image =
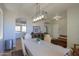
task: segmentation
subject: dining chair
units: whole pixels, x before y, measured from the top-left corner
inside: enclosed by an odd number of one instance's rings
[[[48,42],[46,43],[51,43],[51,39],[52,39],[50,35],[49,34],[45,34],[44,37],[44,41]]]
[[[21,37],[21,38],[22,50],[24,56],[27,56],[27,54],[25,46],[23,37]]]
[[[27,33],[26,34],[24,37],[26,39],[31,39],[32,38],[31,34]]]
[[[74,56],[79,56],[79,44],[74,44],[73,53]]]

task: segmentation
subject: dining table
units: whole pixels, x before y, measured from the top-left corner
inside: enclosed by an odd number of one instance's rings
[[[24,44],[27,52],[29,56],[67,56],[69,54],[70,50],[69,48],[65,48],[61,46],[50,43],[45,42],[47,41],[41,40],[38,41],[37,38],[33,38],[31,39],[24,39]]]

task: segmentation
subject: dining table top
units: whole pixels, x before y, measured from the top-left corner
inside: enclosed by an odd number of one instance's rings
[[[29,52],[32,56],[65,56],[69,51],[69,49],[68,48],[64,48],[60,46],[50,43],[48,43],[43,40],[37,41],[36,39],[38,38],[33,38],[31,39],[25,39],[24,44],[25,42],[25,46]]]

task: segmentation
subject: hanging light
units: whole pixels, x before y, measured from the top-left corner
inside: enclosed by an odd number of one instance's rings
[[[44,18],[44,15],[42,15],[32,20],[35,22],[36,21],[42,20],[40,19]]]
[[[36,3],[36,16],[35,14],[36,18],[33,19],[33,22],[35,22],[43,19],[45,16],[44,14],[46,13],[43,9],[41,12],[40,5],[41,4]]]

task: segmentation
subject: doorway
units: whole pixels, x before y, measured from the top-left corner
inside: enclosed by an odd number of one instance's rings
[[[26,35],[26,26],[27,28],[26,23],[26,18],[17,18],[16,21],[15,32],[16,30],[16,39],[21,38],[25,33]]]

